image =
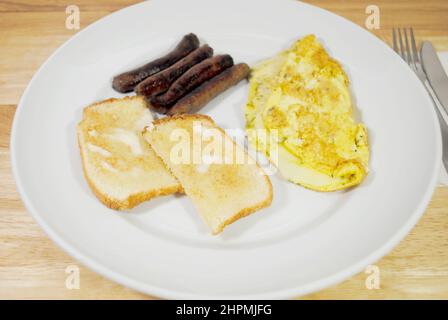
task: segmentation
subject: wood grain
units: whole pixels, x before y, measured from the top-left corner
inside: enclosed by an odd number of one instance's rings
[[[70,5],[77,5],[82,12],[97,12],[101,11],[106,12],[112,12],[136,3],[141,2],[134,0],[78,0],[74,1],[54,0],[35,0],[30,3],[32,1],[18,0],[0,1],[0,12],[65,12],[66,7]]]
[[[27,212],[16,190],[9,159],[9,148],[10,128],[19,98],[28,82],[37,69],[53,51],[76,32],[65,29],[65,8],[74,1],[47,0],[35,0],[30,5],[28,1],[0,1],[0,37],[1,41],[0,62],[0,299],[40,298],[45,299],[152,299],[150,297],[125,288],[102,277],[82,266],[57,247],[44,233]],[[381,273],[381,289],[368,291],[365,284],[367,274],[361,273],[338,285],[304,297],[304,299],[361,299],[365,298],[382,299],[431,298],[448,300],[448,199],[448,187],[437,189],[426,213],[409,235],[388,255],[377,263]],[[381,9],[381,29],[372,32],[385,41],[390,41],[390,31],[393,26],[413,26],[419,39],[432,40],[438,50],[448,50],[448,0],[397,0],[393,1],[377,0],[373,3]],[[361,0],[313,0],[308,2],[336,13],[362,26],[366,18],[365,7],[373,2]],[[136,2],[131,0],[77,0],[81,13],[81,28],[112,12]],[[81,271],[81,290],[67,290],[65,286],[65,268],[70,265],[78,265]]]

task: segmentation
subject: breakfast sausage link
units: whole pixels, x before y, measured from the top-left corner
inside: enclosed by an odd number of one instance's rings
[[[140,67],[121,74],[114,77],[112,84],[112,87],[119,92],[124,93],[132,91],[137,84],[144,79],[165,69],[184,57],[199,47],[199,40],[195,34],[191,33],[184,36],[182,40],[177,45],[174,50],[162,57],[148,63]]]
[[[207,45],[203,45],[186,56],[168,68],[147,78],[141,82],[135,87],[135,91],[138,95],[142,95],[148,98],[167,90],[173,82],[189,69],[205,59],[210,58],[213,54],[213,49]]]
[[[159,107],[170,107],[179,99],[186,94],[206,81],[212,78],[224,70],[233,65],[233,58],[229,55],[219,55],[205,60],[189,69],[173,83],[166,93],[158,96],[154,96],[150,101],[152,106]]]
[[[235,85],[242,80],[248,77],[250,70],[249,66],[245,63],[240,63],[225,70],[210,80],[204,83],[182,98],[173,106],[168,110],[167,114],[171,115],[187,113],[193,113],[199,110],[215,97],[229,88]]]
[[[151,102],[151,97],[145,97],[145,101],[147,105],[151,110],[160,114],[165,114],[167,113],[169,108],[164,106],[158,105],[153,105]]]

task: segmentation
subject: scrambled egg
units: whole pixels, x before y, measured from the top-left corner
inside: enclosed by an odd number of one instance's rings
[[[283,176],[293,182],[314,190],[323,191],[335,191],[359,184],[368,173],[369,150],[366,129],[363,124],[356,123],[352,114],[352,106],[348,79],[340,64],[329,56],[323,47],[316,39],[314,35],[309,35],[293,44],[291,48],[261,63],[253,69],[251,74],[249,98],[245,109],[246,127],[249,143],[256,149],[264,153],[276,165]]]

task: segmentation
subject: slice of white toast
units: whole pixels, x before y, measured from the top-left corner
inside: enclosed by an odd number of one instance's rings
[[[172,176],[161,160],[144,140],[142,134],[143,128],[151,124],[153,120],[151,113],[147,107],[145,101],[142,97],[126,97],[122,99],[110,99],[90,105],[84,109],[83,119],[77,126],[78,140],[84,173],[89,185],[98,199],[110,208],[121,210],[132,208],[142,202],[156,196],[182,192],[182,188],[177,179]]]
[[[142,135],[182,185],[185,192],[189,197],[202,217],[210,228],[213,234],[218,234],[229,224],[257,210],[270,205],[272,200],[272,186],[270,180],[253,159],[249,157],[244,149],[239,146],[220,128],[207,116],[194,114],[168,117],[154,121],[152,126],[148,127]]]

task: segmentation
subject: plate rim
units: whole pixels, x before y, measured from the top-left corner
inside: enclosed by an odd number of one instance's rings
[[[16,144],[18,120],[23,112],[23,102],[35,80],[56,55],[79,36],[111,16],[138,6],[147,5],[151,2],[141,2],[126,7],[111,13],[95,21],[78,32],[68,39],[54,51],[36,71],[19,99],[13,121],[10,140],[10,158],[13,176],[16,183],[17,190],[26,209],[51,240],[59,247],[83,265],[112,281],[142,293],[161,298],[176,299],[282,299],[300,296],[318,291],[341,282],[360,272],[367,266],[379,260],[391,251],[411,231],[425,211],[431,199],[437,184],[439,172],[442,162],[442,143],[439,123],[434,108],[429,111],[432,115],[433,125],[436,131],[436,154],[433,172],[427,188],[419,204],[414,210],[406,222],[393,236],[377,249],[353,265],[329,276],[310,283],[289,289],[278,290],[254,294],[234,295],[218,295],[208,296],[204,294],[197,294],[168,289],[140,282],[118,272],[112,271],[105,265],[97,262],[92,258],[84,254],[59,235],[39,214],[24,189],[23,184],[16,161],[16,155],[17,149]],[[351,21],[328,10],[300,1],[293,1],[311,10],[320,11],[326,14],[343,20],[354,27],[362,30],[364,34],[374,41],[392,50],[387,44],[365,29]],[[416,76],[414,80],[419,82],[420,90],[424,89],[423,85]],[[429,95],[426,95],[427,103],[432,104]],[[397,63],[405,63],[401,58]],[[286,2],[294,0],[282,0]]]

